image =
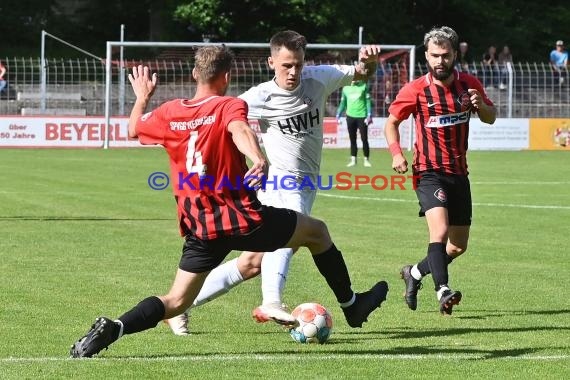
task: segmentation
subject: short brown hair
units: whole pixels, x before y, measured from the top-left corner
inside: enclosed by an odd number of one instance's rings
[[[302,35],[294,31],[290,30],[285,30],[277,33],[272,36],[270,40],[270,44],[271,54],[275,53],[279,51],[281,47],[284,47],[292,51],[302,50],[304,53],[306,48],[307,43],[306,38]]]
[[[451,47],[454,51],[457,51],[459,38],[456,32],[452,28],[445,26],[431,28],[429,32],[425,34],[424,39],[424,46],[427,51],[428,45],[431,40],[436,46],[441,46],[448,42],[450,43]]]
[[[234,60],[234,53],[229,48],[222,44],[223,45],[212,45],[199,47],[195,55],[195,63],[194,65],[198,76],[197,80],[200,82],[211,82],[221,75],[230,71]]]

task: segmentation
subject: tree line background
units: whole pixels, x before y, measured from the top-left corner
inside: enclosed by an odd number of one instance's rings
[[[540,2],[528,2],[517,0],[331,0],[157,0],[1,0],[0,5],[0,57],[13,56],[37,57],[40,53],[40,32],[44,30],[92,53],[103,57],[107,40],[120,40],[120,25],[124,23],[126,30],[125,39],[132,41],[202,41],[205,35],[213,41],[236,42],[268,42],[269,37],[278,30],[292,29],[304,34],[310,43],[358,43],[358,26],[364,26],[363,43],[412,44],[419,47],[418,59],[423,60],[423,36],[432,26],[449,25],[457,31],[461,40],[469,43],[471,56],[478,61],[489,45],[495,45],[499,52],[503,45],[510,46],[515,61],[545,62],[557,39],[570,40],[570,7],[566,1],[544,0]],[[77,56],[81,54],[48,39],[48,56],[53,57]]]

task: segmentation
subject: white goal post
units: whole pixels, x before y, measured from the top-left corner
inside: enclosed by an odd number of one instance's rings
[[[113,48],[133,47],[144,48],[190,48],[211,45],[219,45],[223,44],[231,48],[264,48],[269,51],[269,43],[260,43],[210,42],[161,42],[129,41],[107,41],[106,46],[105,73],[105,125],[110,126],[112,74],[112,54]],[[380,44],[382,51],[399,50],[405,50],[409,52],[408,75],[408,81],[414,80],[415,56],[415,45],[384,45]],[[355,52],[362,46],[358,44],[308,44],[306,49],[339,50],[351,50]],[[109,149],[110,132],[110,128],[106,128],[107,132],[105,135],[103,149]],[[413,141],[413,129],[410,125],[410,132],[408,138],[409,148],[411,148]],[[124,61],[120,60],[119,64],[122,70]]]

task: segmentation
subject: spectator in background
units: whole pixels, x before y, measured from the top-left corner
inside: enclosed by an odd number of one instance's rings
[[[469,73],[470,71],[469,66],[473,61],[471,56],[469,52],[468,43],[466,42],[461,42],[459,45],[459,53],[457,56],[458,67],[456,68],[460,71],[466,72]],[[474,75],[476,72],[476,70],[473,70]]]
[[[509,46],[505,45],[502,50],[498,57],[498,62],[500,69],[501,76],[500,79],[499,88],[502,90],[506,89],[507,85],[506,84],[508,75],[507,64],[508,62],[513,63],[513,58]]]
[[[5,81],[4,76],[7,70],[0,60],[0,94],[2,94],[7,84],[6,79]]]
[[[551,51],[550,56],[550,62],[555,74],[555,76],[559,78],[559,84],[563,84],[567,73],[568,53],[564,47],[564,42],[561,40],[557,40],[555,49]]]
[[[494,87],[498,86],[499,82],[499,73],[497,65],[496,47],[492,45],[488,47],[488,48],[486,53],[482,56],[483,72],[484,76],[483,79],[485,87]]]
[[[392,69],[391,64],[381,57],[377,70],[376,74],[378,83],[382,83],[382,89],[384,93],[382,97],[384,99],[384,103],[386,107],[391,103],[393,95],[393,78],[392,80],[393,73]]]
[[[372,167],[369,158],[370,151],[368,140],[368,127],[372,122],[372,108],[371,99],[367,83],[363,81],[357,81],[353,80],[349,86],[343,86],[341,100],[336,113],[337,123],[341,123],[341,115],[346,109],[346,120],[350,141],[351,160],[347,166],[350,167],[355,166],[357,161],[357,132],[359,130],[362,142],[365,167]]]

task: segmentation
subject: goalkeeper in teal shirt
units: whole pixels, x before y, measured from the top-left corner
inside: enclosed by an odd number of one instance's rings
[[[362,141],[365,167],[372,167],[369,160],[368,125],[372,123],[372,109],[371,98],[369,93],[367,84],[362,81],[353,81],[350,86],[343,87],[341,101],[337,110],[336,117],[338,123],[341,124],[341,115],[346,109],[346,118],[350,141],[351,160],[347,166],[350,167],[355,166],[357,162],[357,130],[359,131]]]

